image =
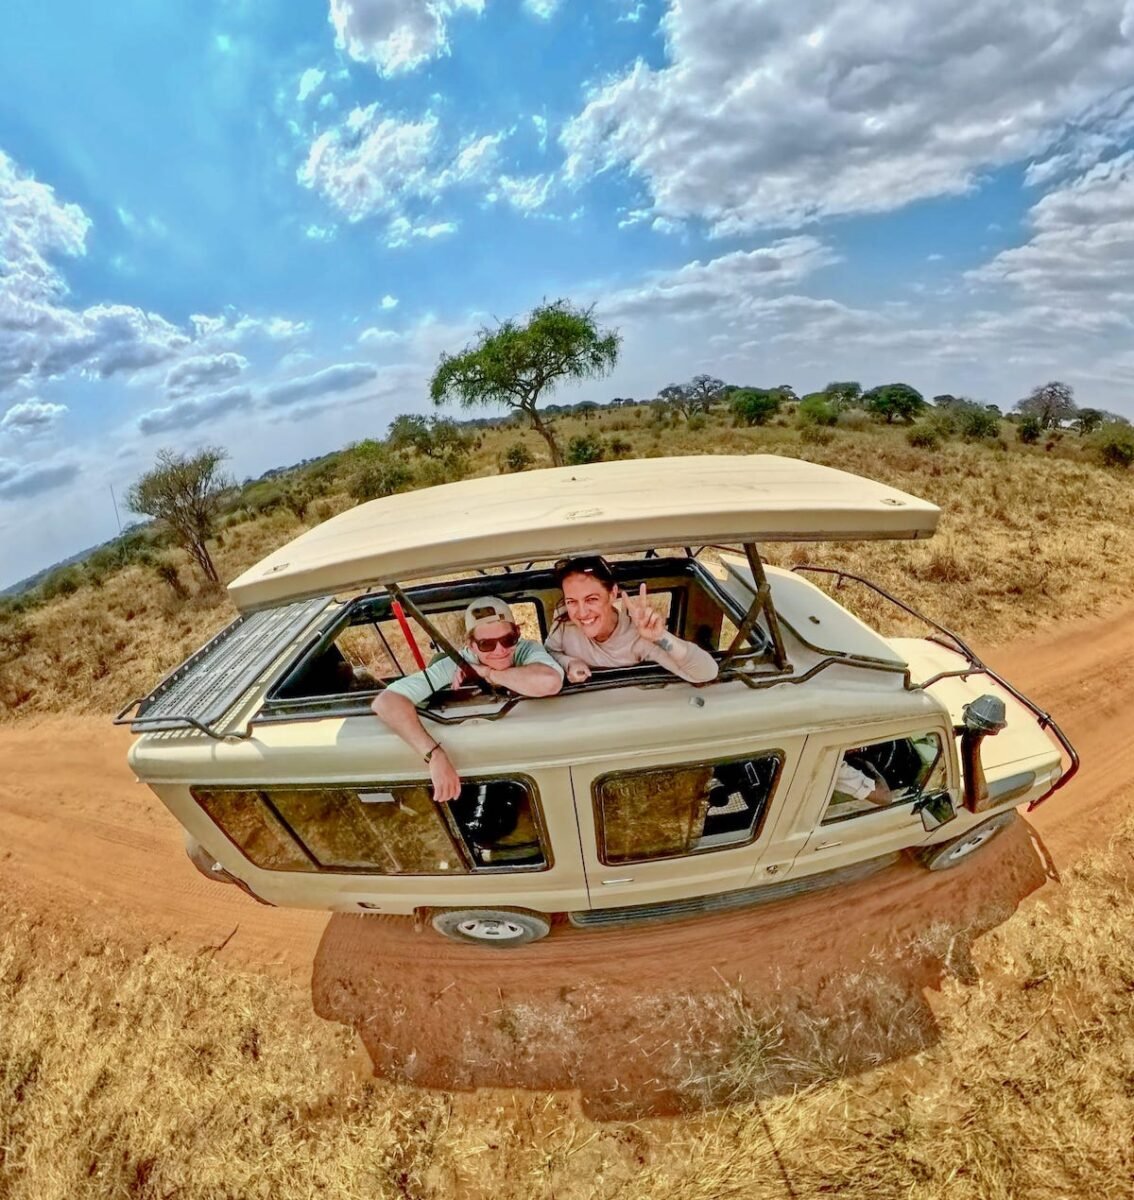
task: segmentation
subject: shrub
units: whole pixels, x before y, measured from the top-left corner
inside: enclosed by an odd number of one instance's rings
[[[906,432],[906,440],[912,447],[935,450],[939,449],[941,442],[941,436],[937,429],[930,423],[918,423]]]
[[[358,444],[351,451],[352,467],[348,480],[347,491],[358,502],[386,496],[405,490],[413,485],[413,472],[404,461],[381,443],[369,440]]]
[[[170,589],[174,596],[180,599],[187,599],[188,593],[180,578],[176,565],[171,562],[163,560],[154,564],[155,573]]]
[[[529,448],[523,442],[517,441],[511,444],[504,450],[499,459],[499,465],[501,470],[508,473],[516,473],[524,471],[532,465],[534,458]]]
[[[800,438],[803,443],[817,445],[826,445],[833,441],[835,435],[827,425],[807,424],[801,429]]]
[[[313,505],[313,513],[317,521],[322,522],[327,520],[334,515],[334,509],[330,502],[322,498]]]
[[[1038,418],[1033,416],[1025,416],[1019,423],[1017,427],[1017,436],[1020,442],[1026,444],[1033,444],[1037,442],[1043,430],[1043,426]]]
[[[1000,431],[1000,419],[997,414],[979,405],[960,406],[956,411],[958,428],[963,437],[974,439],[996,438]]]
[[[812,394],[803,398],[798,405],[796,416],[797,423],[802,429],[811,426],[831,426],[835,424],[838,418],[837,409],[821,394]]]
[[[631,455],[633,451],[633,446],[630,442],[619,437],[615,437],[611,442],[609,448],[611,453],[616,457],[625,457]]]
[[[1099,461],[1105,466],[1118,469],[1127,469],[1134,463],[1134,427],[1115,422],[1104,426],[1095,437],[1094,448]]]
[[[7,609],[0,612],[0,666],[15,661],[31,642],[33,635],[24,615],[16,609]]]
[[[742,388],[733,392],[730,403],[734,424],[751,426],[766,424],[768,420],[779,412],[782,404],[782,394],[778,391],[756,388]]]
[[[568,448],[566,459],[568,465],[579,465],[602,461],[605,456],[605,448],[601,439],[594,432],[572,438]]]
[[[50,601],[59,597],[74,594],[81,586],[82,578],[78,568],[74,566],[67,566],[56,570],[50,573],[39,586],[40,595],[44,601]]]
[[[699,413],[695,413],[688,418],[687,423],[687,429],[691,432],[698,432],[702,431],[706,428],[707,424],[705,416]]]

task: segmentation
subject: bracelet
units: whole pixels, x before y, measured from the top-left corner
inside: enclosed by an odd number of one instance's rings
[[[424,756],[423,761],[428,764],[429,764],[433,755],[439,750],[443,751],[443,747],[438,743],[435,742],[430,749]]]

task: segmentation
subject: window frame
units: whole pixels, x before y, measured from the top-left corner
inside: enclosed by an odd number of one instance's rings
[[[460,871],[416,871],[394,872],[376,870],[372,867],[324,866],[270,798],[272,790],[380,792],[399,788],[429,786],[428,780],[406,780],[328,782],[317,784],[276,780],[269,783],[221,784],[191,784],[189,794],[202,813],[227,839],[242,856],[257,869],[281,874],[302,875],[350,875],[393,880],[467,878],[484,875],[536,874],[552,870],[555,864],[554,852],[543,811],[542,801],[537,783],[531,775],[523,773],[497,773],[463,777],[462,782],[467,785],[500,782],[517,783],[525,788],[543,859],[542,863],[517,866],[508,864],[484,865],[476,862],[449,806],[432,800],[438,820],[462,867]],[[198,791],[221,792],[255,792],[260,804],[285,833],[303,858],[307,859],[311,868],[264,866],[254,861],[223,825],[216,821],[198,796]]]
[[[922,734],[902,733],[889,737],[881,737],[873,741],[859,742],[852,746],[839,748],[835,773],[820,815],[818,828],[823,828],[870,815],[891,812],[908,804],[914,804],[928,793],[924,785],[885,805],[872,805],[868,808],[827,816],[836,790],[838,764],[842,762],[846,753],[850,750],[904,740],[913,741],[920,737],[936,737],[938,745],[937,754],[929,765],[926,777],[926,782],[943,762],[946,768],[945,783],[941,789],[932,789],[933,792],[949,790],[948,773],[948,757],[946,753],[944,736],[941,728],[928,728]]]
[[[604,867],[620,868],[689,859],[709,854],[743,849],[757,842],[767,826],[769,813],[783,777],[787,754],[782,748],[770,748],[759,752],[746,755],[731,755],[604,772],[591,780],[590,789],[592,819],[595,831],[595,847],[597,860]],[[773,758],[777,764],[759,820],[746,839],[722,845],[707,846],[676,853],[629,859],[610,860],[607,856],[605,832],[606,824],[603,818],[600,788],[609,780],[647,774],[733,764],[760,758]]]

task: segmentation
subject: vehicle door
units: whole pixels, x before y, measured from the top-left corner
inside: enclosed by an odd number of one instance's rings
[[[790,864],[782,863],[778,874],[796,876],[845,867],[922,843],[928,838],[920,810],[928,796],[946,794],[958,804],[958,779],[950,732],[944,726],[922,724],[915,727],[908,725],[850,741],[845,731],[809,735],[798,778],[810,782],[803,788],[788,829],[777,833],[777,848],[786,855],[797,850]]]
[[[602,908],[677,900],[746,887],[769,844],[769,834],[778,800],[787,792],[804,744],[801,736],[720,749],[715,754],[694,759],[687,754],[656,755],[646,764],[640,756],[622,763],[604,762],[572,766],[572,778],[591,907]]]

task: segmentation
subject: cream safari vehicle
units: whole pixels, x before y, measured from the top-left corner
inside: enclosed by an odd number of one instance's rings
[[[229,585],[241,616],[118,717],[138,734],[128,761],[185,828],[190,856],[201,870],[270,904],[364,913],[415,914],[449,937],[482,945],[515,946],[546,936],[557,913],[593,929],[720,910],[860,877],[908,850],[931,870],[960,863],[1015,819],[1016,805],[1037,804],[1070,779],[1076,754],[1052,720],[932,620],[927,638],[882,638],[805,576],[822,568],[765,568],[757,547],[768,542],[928,538],[940,510],[910,494],[837,470],[778,456],[711,456],[602,463],[465,481],[364,503],[300,535]],[[645,588],[670,630],[712,652],[719,677],[693,686],[653,664],[600,672],[552,697],[524,699],[483,688],[437,692],[420,715],[462,775],[463,790],[452,804],[434,803],[424,762],[373,715],[370,704],[383,686],[430,656],[456,653],[465,605],[487,591],[508,601],[529,638],[548,635],[560,600],[551,560],[596,552],[607,554],[624,589]],[[848,768],[887,784],[888,803],[857,799],[839,788]],[[830,570],[826,581],[862,580]]]

